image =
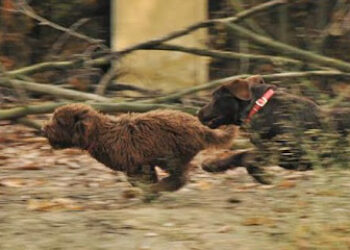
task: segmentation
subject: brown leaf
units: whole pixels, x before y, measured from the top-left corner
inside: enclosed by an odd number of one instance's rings
[[[291,180],[284,180],[280,182],[277,186],[279,188],[285,189],[294,188],[296,186],[296,182]]]
[[[241,224],[245,226],[250,226],[267,225],[272,225],[273,223],[274,222],[270,219],[265,217],[249,217],[244,219]]]
[[[43,137],[31,137],[27,138],[23,138],[22,140],[23,142],[32,143],[47,143],[47,139]]]
[[[14,169],[21,170],[41,170],[42,168],[42,167],[37,165],[37,163],[34,163],[33,161],[33,163],[18,167],[17,167]]]
[[[66,198],[54,198],[56,199],[46,200],[34,199],[28,200],[27,208],[28,210],[37,211],[46,211],[65,210],[84,210],[83,206],[78,205],[76,202],[70,199]]]
[[[26,181],[24,179],[14,178],[7,178],[9,179],[4,179],[0,180],[0,186],[11,187],[22,187],[26,185]]]

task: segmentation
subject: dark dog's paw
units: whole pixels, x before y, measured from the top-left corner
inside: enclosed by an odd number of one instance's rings
[[[247,169],[248,173],[258,182],[265,185],[271,185],[272,183],[272,175],[268,174],[261,168],[253,166],[248,166]]]
[[[213,160],[205,162],[202,165],[202,169],[208,172],[223,172],[231,168],[231,164],[225,161],[221,160]]]

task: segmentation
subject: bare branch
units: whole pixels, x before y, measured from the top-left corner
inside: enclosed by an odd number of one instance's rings
[[[201,49],[190,47],[185,47],[177,45],[162,44],[157,46],[153,48],[148,48],[148,50],[164,50],[177,51],[203,56],[207,56],[215,58],[237,60],[243,59],[241,58],[248,59],[253,61],[266,62],[276,64],[291,64],[295,65],[300,66],[304,65],[304,63],[298,60],[292,59],[285,57],[276,56],[260,55],[241,53],[234,52],[230,51],[210,50],[206,49]]]
[[[17,1],[17,12],[21,13],[39,22],[40,25],[45,25],[60,31],[67,33],[72,36],[86,41],[93,44],[99,44],[100,48],[109,49],[102,43],[105,42],[101,39],[96,39],[80,33],[52,22],[47,19],[36,14],[34,10],[29,6],[25,0],[21,0]]]
[[[181,90],[175,93],[164,96],[146,100],[144,101],[140,101],[140,103],[162,103],[173,102],[185,96],[196,93],[202,91],[213,89],[223,83],[237,79],[247,77],[252,75],[244,74],[242,75],[238,75],[216,80],[200,85]],[[324,71],[321,70],[317,71],[295,72],[291,72],[272,74],[262,75],[263,78],[272,80],[281,79],[296,78],[300,77],[300,78],[317,76],[328,77],[343,77],[350,78],[350,73],[346,73],[334,70],[335,71]]]
[[[60,37],[58,38],[56,42],[52,45],[51,51],[49,57],[58,53],[64,45],[71,35],[70,33],[65,33]],[[82,18],[68,28],[70,29],[68,30],[75,31],[80,27],[90,20],[89,18]]]
[[[247,38],[259,44],[266,46],[268,46],[273,49],[289,56],[289,57],[306,61],[333,68],[343,71],[350,72],[350,63],[348,63],[338,59],[328,57],[294,47],[271,39],[260,35],[258,35],[253,32],[238,25],[231,23],[225,23],[228,27],[234,31],[239,35],[245,38]]]
[[[85,100],[104,101],[104,102],[108,101],[112,101],[111,99],[93,94],[81,92],[80,91],[64,89],[56,86],[52,86],[47,84],[41,84],[33,82],[18,80],[14,79],[10,82],[3,78],[0,78],[0,85],[5,87],[12,88],[17,88],[30,91],[37,93],[48,94],[59,97],[74,100],[81,100],[79,101]]]
[[[105,91],[112,80],[116,77],[118,73],[116,65],[112,65],[105,75],[103,76],[98,84],[98,85],[95,91],[95,94],[100,95],[104,95]]]

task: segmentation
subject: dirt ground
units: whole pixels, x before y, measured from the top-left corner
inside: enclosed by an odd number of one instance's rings
[[[244,169],[231,170],[221,174],[212,174],[202,171],[199,166],[202,160],[214,155],[218,152],[205,152],[196,157],[190,183],[177,192],[163,195],[157,200],[150,203],[144,203],[136,190],[131,188],[123,175],[109,170],[84,153],[78,150],[53,151],[44,138],[39,137],[31,130],[19,125],[11,125],[1,124],[0,129],[0,249],[22,249],[150,249],[155,250],[224,249],[350,249],[350,170],[332,169],[303,172],[286,171],[273,166],[268,170],[275,175],[274,185],[264,186],[255,183],[246,173]]]

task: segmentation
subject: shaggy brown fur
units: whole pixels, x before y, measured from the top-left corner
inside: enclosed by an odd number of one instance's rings
[[[261,76],[254,76],[246,79],[239,79],[224,84],[215,90],[211,102],[200,110],[199,117],[202,123],[212,128],[227,124],[241,125],[248,133],[251,141],[256,147],[254,150],[240,153],[235,153],[230,157],[205,164],[204,169],[213,172],[222,171],[239,166],[245,166],[250,174],[262,183],[270,183],[265,177],[261,165],[277,164],[287,169],[302,170],[311,169],[315,164],[315,155],[312,160],[308,154],[307,150],[311,151],[319,157],[317,164],[330,165],[329,159],[341,161],[341,165],[346,165],[350,159],[350,155],[346,143],[346,137],[350,130],[350,108],[336,108],[327,112],[311,100],[302,97],[289,94],[273,85],[265,84]],[[258,113],[254,115],[249,123],[243,123],[255,103],[268,89],[275,89],[275,93],[266,105]]]
[[[56,109],[52,118],[43,128],[43,133],[48,139],[53,148],[66,148],[73,147],[86,150],[97,160],[112,169],[126,173],[132,184],[148,183],[154,183],[151,187],[152,191],[175,191],[185,184],[190,161],[199,151],[211,146],[223,146],[230,143],[232,138],[232,131],[216,130],[210,129],[200,123],[197,118],[183,112],[168,110],[158,110],[140,114],[124,114],[117,117],[101,114],[85,104],[70,104]],[[159,181],[154,166],[158,166],[170,174],[169,176]]]

